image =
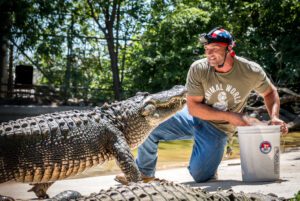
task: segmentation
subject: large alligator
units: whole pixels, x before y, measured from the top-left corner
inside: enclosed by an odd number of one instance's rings
[[[47,201],[59,201],[74,200],[83,201],[85,200],[94,201],[149,201],[195,201],[197,200],[202,201],[271,201],[278,201],[287,200],[284,198],[279,198],[275,195],[271,194],[267,195],[260,193],[245,193],[241,192],[237,193],[232,190],[225,191],[219,190],[213,193],[208,192],[198,187],[197,188],[193,188],[189,186],[161,180],[148,183],[144,183],[140,182],[136,183],[130,183],[128,186],[124,185],[115,186],[105,190],[101,189],[99,193],[93,193],[88,196],[82,196],[79,192],[75,191],[68,190],[62,192],[50,199],[47,199]],[[8,197],[3,197],[3,201],[12,201],[15,199]]]
[[[149,134],[153,128],[183,107],[185,100],[186,89],[182,86],[176,86],[171,89],[154,94],[144,93],[138,93],[133,97],[126,100],[103,106],[92,110],[80,111],[71,111],[47,114],[34,117],[21,119],[0,124],[0,183],[11,180],[15,180],[21,182],[28,182],[34,184],[31,190],[40,198],[48,198],[46,192],[49,187],[54,181],[64,179],[82,172],[88,168],[102,163],[113,158],[115,158],[120,168],[125,175],[127,180],[133,182],[141,181],[141,175],[134,161],[134,157],[131,153],[130,149],[137,147]]]

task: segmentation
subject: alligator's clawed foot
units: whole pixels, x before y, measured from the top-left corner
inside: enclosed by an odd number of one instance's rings
[[[43,183],[29,184],[33,186],[32,188],[27,191],[29,192],[34,192],[39,199],[45,199],[49,198],[48,194],[46,192],[48,189],[54,182],[51,182],[47,183]]]
[[[128,182],[124,174],[118,174],[120,175],[115,175],[117,176],[113,179],[116,181],[124,185],[128,185],[132,182]],[[160,181],[160,179],[158,178],[147,176],[143,174],[141,174],[142,181],[141,179],[141,181],[145,183],[148,183],[152,181]]]
[[[14,199],[10,197],[6,196],[4,196],[0,195],[0,201],[14,201]]]

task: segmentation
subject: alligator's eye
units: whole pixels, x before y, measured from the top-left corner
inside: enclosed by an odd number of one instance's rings
[[[153,114],[154,113],[156,109],[155,105],[151,104],[147,104],[144,108],[142,112],[143,117],[144,116],[147,116]]]

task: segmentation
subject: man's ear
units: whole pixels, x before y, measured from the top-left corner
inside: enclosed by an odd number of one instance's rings
[[[227,46],[228,53],[229,52],[231,53],[229,54],[233,57],[236,55],[234,49],[233,51],[233,47],[234,46],[231,45]]]

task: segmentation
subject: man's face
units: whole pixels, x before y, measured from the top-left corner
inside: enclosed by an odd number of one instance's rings
[[[210,66],[216,66],[221,65],[224,61],[225,53],[226,51],[226,47],[221,45],[217,43],[211,43],[204,46],[206,58],[208,59],[208,62]]]

